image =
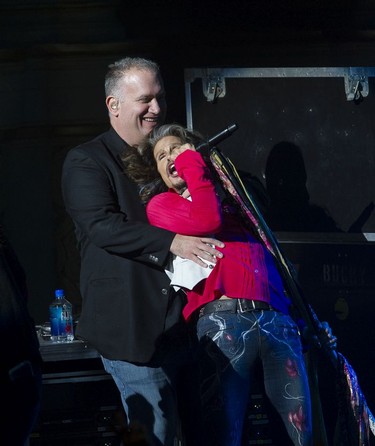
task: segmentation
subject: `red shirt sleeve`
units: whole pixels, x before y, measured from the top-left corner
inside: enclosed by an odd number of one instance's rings
[[[157,195],[151,199],[146,208],[148,217],[151,224],[184,235],[192,235],[199,236],[212,234],[218,231],[222,225],[220,205],[210,173],[200,153],[190,150],[186,150],[177,157],[175,161],[175,166],[180,177],[186,181],[191,196],[191,200],[182,197],[173,190],[163,193]]]

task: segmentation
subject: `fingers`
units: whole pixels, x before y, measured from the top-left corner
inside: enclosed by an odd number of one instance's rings
[[[216,239],[204,237],[200,239],[202,240],[201,241],[209,245],[218,246],[216,247],[224,248],[225,244],[223,242]]]
[[[176,235],[170,249],[172,253],[179,256],[193,261],[203,267],[209,267],[205,261],[216,263],[218,258],[222,258],[224,254],[215,248],[217,247],[224,248],[224,243],[218,240],[212,238],[183,236],[181,235]]]
[[[195,149],[194,145],[189,143],[184,143],[186,144],[181,145],[180,149],[187,150],[191,150],[195,151]]]
[[[224,248],[224,243],[218,240],[210,238],[201,238],[201,244],[197,248],[201,251],[197,255],[203,259],[216,264],[218,258],[223,258],[223,253],[215,248],[218,247]]]
[[[181,145],[178,150],[178,154],[182,153],[186,150],[189,150],[196,151],[194,145],[193,145],[189,143],[184,143],[186,144]]]
[[[199,265],[204,268],[208,268],[209,266],[209,264],[207,262],[203,261],[203,256],[200,257],[196,255],[194,255],[188,259],[191,260]],[[216,258],[214,261],[211,257],[211,259],[205,259],[212,263],[216,263]]]
[[[193,261],[203,267],[207,268],[209,265],[205,261],[215,264],[218,258],[222,258],[223,254],[212,246],[202,241],[198,241],[196,245],[193,246],[191,251],[187,251],[185,257]]]
[[[325,334],[325,345],[329,348],[336,348],[337,346],[337,338],[333,335],[332,330],[328,322],[326,321],[322,321],[321,324],[322,329]]]

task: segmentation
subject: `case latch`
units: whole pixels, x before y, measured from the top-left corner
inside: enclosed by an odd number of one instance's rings
[[[208,102],[215,102],[219,98],[225,97],[226,91],[225,82],[225,78],[220,76],[213,75],[209,75],[209,76],[202,78],[202,82],[203,92]]]
[[[364,74],[355,73],[344,76],[345,86],[345,90],[346,96],[348,101],[355,101],[355,102],[359,101],[364,97],[368,96],[369,90],[368,78]]]

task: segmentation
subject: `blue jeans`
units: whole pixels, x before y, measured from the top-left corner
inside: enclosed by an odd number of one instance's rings
[[[174,380],[176,377],[172,366],[170,371],[160,367],[149,367],[118,360],[109,360],[103,357],[102,358],[105,370],[112,376],[120,392],[123,406],[127,417],[127,421],[129,425],[135,423],[141,426],[145,431],[147,443],[153,446],[173,446],[176,437],[177,429],[177,407]]]
[[[205,442],[207,446],[240,446],[245,415],[248,407],[257,364],[262,366],[265,391],[271,403],[279,414],[294,445],[311,445],[312,438],[311,406],[308,381],[303,356],[299,332],[296,324],[290,317],[281,313],[267,310],[242,313],[218,312],[202,316],[197,323],[197,332],[200,344],[201,386],[201,401],[207,436]]]

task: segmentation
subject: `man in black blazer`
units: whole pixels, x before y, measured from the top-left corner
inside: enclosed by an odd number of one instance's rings
[[[82,309],[75,336],[85,339],[101,354],[105,369],[112,375],[120,391],[128,423],[137,422],[144,427],[149,445],[173,445],[176,434],[177,417],[174,376],[180,363],[177,358],[180,349],[176,348],[178,336],[173,335],[180,320],[181,297],[175,295],[169,286],[169,280],[163,269],[171,253],[190,259],[203,266],[201,259],[211,260],[222,254],[212,246],[223,246],[215,239],[179,235],[148,225],[144,207],[139,198],[137,187],[127,176],[120,158],[127,151],[133,151],[154,127],[164,122],[166,111],[165,91],[158,66],[152,61],[139,58],[125,58],[110,65],[105,81],[106,104],[108,109],[111,128],[91,141],[74,148],[68,153],[63,166],[62,185],[65,206],[74,223],[81,256],[80,288],[83,300]]]

